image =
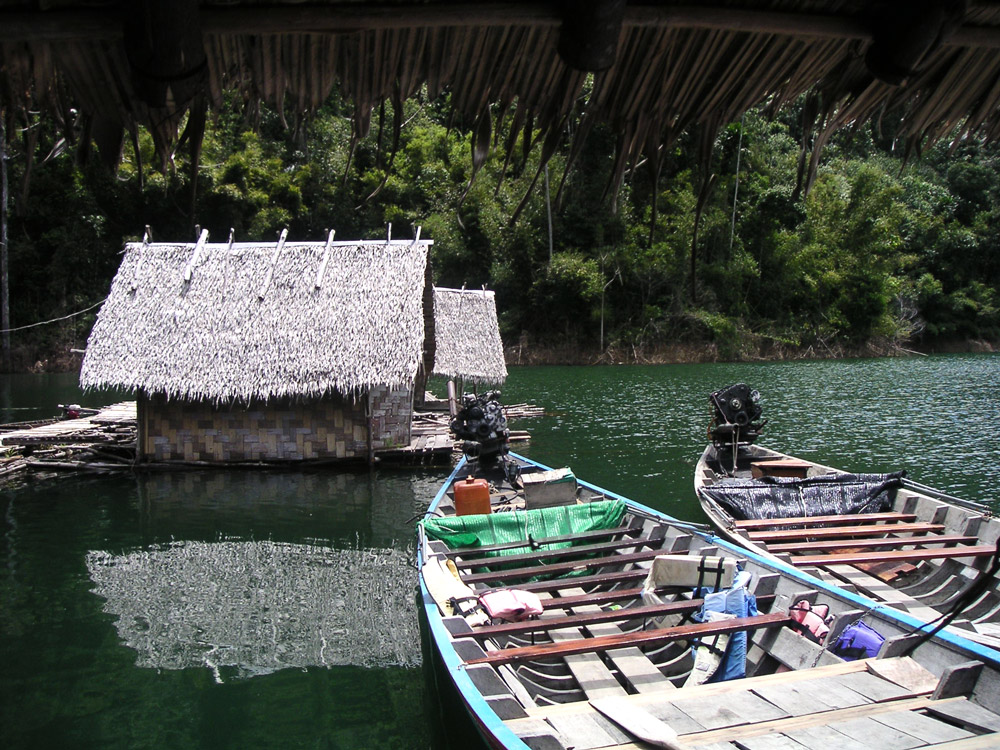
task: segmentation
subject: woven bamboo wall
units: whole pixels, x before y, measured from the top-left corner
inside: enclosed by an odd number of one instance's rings
[[[278,460],[282,461],[363,458],[368,455],[366,400],[363,396],[356,401],[335,396],[305,401],[277,400],[217,406],[204,402],[168,400],[160,395],[140,398],[140,451],[143,461],[196,461],[217,463]],[[410,390],[381,388],[371,392],[373,437],[372,446],[374,450],[408,444],[412,408]]]

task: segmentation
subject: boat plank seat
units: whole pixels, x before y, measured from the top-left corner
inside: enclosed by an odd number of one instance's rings
[[[880,548],[885,547],[894,548],[914,545],[921,546],[933,544],[947,545],[972,544],[978,541],[978,537],[961,535],[922,535],[915,537],[896,537],[869,539],[815,541],[816,542],[797,542],[770,544],[766,547],[772,552],[788,552],[793,553],[805,551],[812,552],[866,548]]]
[[[473,637],[477,639],[545,631],[562,628],[587,626],[607,622],[620,622],[643,618],[660,617],[673,614],[687,614],[699,611],[704,601],[699,598],[646,606],[641,606],[611,610],[599,610],[582,614],[577,614],[516,622],[477,626],[470,631],[456,635],[456,637]],[[768,607],[774,600],[774,595],[763,595],[756,598],[758,607]],[[582,598],[575,606],[586,605],[586,599]],[[543,608],[547,605],[554,600],[543,600]]]
[[[631,532],[638,533],[638,527],[626,526],[620,526],[610,529],[581,532],[558,536],[548,537],[532,540],[537,545],[572,542],[587,539],[595,539],[613,537]],[[526,540],[518,540],[510,542],[451,550],[446,553],[450,557],[467,557],[472,555],[485,554],[524,547],[530,547],[532,543]]]
[[[792,621],[788,613],[773,613],[742,618],[735,618],[716,622],[696,623],[670,628],[655,629],[626,634],[579,639],[559,644],[546,644],[487,651],[485,656],[467,661],[470,665],[479,663],[498,665],[549,657],[561,657],[577,654],[598,652],[631,646],[655,646],[678,640],[685,640],[714,635],[726,634],[762,628],[779,627]]]
[[[636,599],[641,596],[642,587],[635,588],[622,588],[575,596],[569,596],[563,595],[557,598],[543,599],[542,604],[543,610],[556,609],[566,609],[579,604],[590,604],[603,605],[620,601]],[[654,593],[661,594],[670,594],[679,592],[682,587],[672,586],[656,588]]]
[[[635,569],[567,578],[558,578],[540,581],[518,583],[516,588],[535,592],[558,591],[563,589],[579,587],[585,588],[600,586],[607,586],[644,580],[648,574],[648,570],[644,568]]]
[[[779,458],[777,459],[763,459],[751,462],[751,476],[756,479],[764,477],[787,477],[804,479],[814,464],[794,458]]]
[[[569,627],[578,627],[607,622],[618,622],[647,617],[660,617],[670,614],[686,614],[700,610],[704,599],[693,599],[656,605],[627,608],[606,611],[602,610],[587,613],[515,622],[479,626],[456,637],[473,637],[477,639],[545,631]],[[577,606],[596,606],[585,604]]]
[[[656,544],[662,544],[662,539],[652,539],[643,537],[628,540],[541,550],[528,553],[498,556],[480,559],[456,559],[455,564],[458,569],[482,568],[485,564],[489,566],[502,565],[513,565],[542,560],[550,560],[607,552],[634,547],[641,547]]]
[[[913,513],[893,512],[837,515],[802,516],[765,519],[754,519],[736,520],[734,523],[737,528],[745,530],[754,529],[763,529],[776,526],[820,526],[825,524],[846,522],[869,523],[884,521],[892,521],[907,522],[916,520],[917,516]]]
[[[512,569],[471,574],[462,576],[462,580],[467,584],[497,581],[509,581],[541,575],[555,575],[569,573],[573,571],[610,565],[617,566],[627,564],[653,560],[656,556],[665,554],[663,548],[634,553],[621,554],[541,565],[537,565]],[[643,570],[643,576],[647,573]]]
[[[782,540],[786,541],[808,539],[826,539],[842,537],[873,537],[888,534],[898,534],[904,532],[913,534],[939,532],[944,530],[943,524],[927,523],[898,523],[896,524],[877,524],[850,526],[752,531],[747,534],[749,540],[766,542]]]
[[[995,546],[978,546],[952,547],[929,549],[879,551],[866,551],[854,553],[833,553],[793,556],[790,561],[796,566],[824,564],[828,563],[849,564],[885,562],[909,562],[940,559],[971,557],[988,557],[995,553]]]

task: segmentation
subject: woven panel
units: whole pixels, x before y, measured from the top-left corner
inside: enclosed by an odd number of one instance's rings
[[[364,396],[356,400],[335,397],[306,401],[275,400],[245,404],[215,406],[209,403],[171,400],[156,396],[144,401],[145,428],[141,450],[143,459],[153,461],[193,461],[217,463],[274,460],[300,460],[365,458],[368,451],[367,420]],[[408,444],[411,402],[409,389],[377,389],[372,395],[373,450]]]

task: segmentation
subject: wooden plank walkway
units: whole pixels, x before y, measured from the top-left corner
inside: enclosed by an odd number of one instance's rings
[[[97,414],[70,420],[61,420],[32,428],[7,432],[0,435],[0,445],[11,446],[62,445],[104,443],[110,442],[119,443],[135,439],[136,421],[136,402],[121,402],[101,409]]]

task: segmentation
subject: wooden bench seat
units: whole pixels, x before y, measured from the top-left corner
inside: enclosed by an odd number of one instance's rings
[[[462,580],[469,585],[480,582],[503,581],[509,581],[532,577],[538,575],[556,575],[568,573],[573,571],[610,565],[622,565],[653,560],[656,556],[666,554],[664,549],[656,549],[641,552],[583,559],[543,565],[539,565],[466,575],[462,575]]]
[[[873,523],[883,521],[915,521],[917,516],[911,513],[889,512],[879,513],[836,515],[802,516],[765,519],[754,519],[738,520],[734,522],[736,528],[745,530],[756,529],[764,529],[776,526],[819,526],[832,523]]]
[[[655,629],[620,635],[576,639],[565,642],[487,651],[486,656],[470,660],[468,664],[490,664],[494,666],[542,658],[561,657],[579,654],[592,653],[633,646],[655,646],[678,640],[687,640],[708,636],[726,634],[762,628],[779,627],[792,621],[787,613],[774,613],[714,622],[697,623],[670,628]]]
[[[540,581],[528,582],[520,582],[515,585],[518,589],[536,592],[556,591],[576,587],[587,588],[599,586],[609,586],[622,583],[628,583],[646,579],[649,570],[641,567],[628,570],[566,578],[557,578]]]
[[[747,536],[750,540],[766,542],[782,540],[815,539],[826,539],[842,537],[869,537],[893,534],[906,533],[911,534],[941,532],[945,528],[943,524],[923,523],[898,523],[894,524],[879,524],[848,526],[769,530],[748,532]]]
[[[959,535],[922,535],[911,537],[895,537],[868,539],[854,539],[768,544],[768,550],[772,552],[817,552],[827,550],[850,550],[862,548],[903,547],[913,545],[921,546],[928,545],[946,545],[973,544],[978,541],[978,537]]]
[[[995,554],[995,547],[987,545],[981,546],[951,547],[928,549],[878,551],[865,551],[850,553],[835,553],[793,556],[791,560],[795,566],[833,564],[858,564],[882,562],[911,562],[940,559],[970,557],[987,557]]]
[[[646,546],[657,544],[662,545],[663,539],[637,538],[594,544],[541,550],[520,554],[497,556],[486,558],[456,560],[456,567],[460,569],[480,568],[485,566],[514,565],[543,560],[550,560],[611,552],[621,549]]]
[[[697,611],[703,606],[703,599],[698,598],[647,606],[641,606],[588,613],[490,625],[484,625],[473,628],[471,632],[461,634],[455,637],[468,637],[483,638],[538,632],[568,627],[583,627],[594,624],[609,622],[619,622],[644,618],[661,617],[672,614],[689,614]],[[766,595],[757,598],[757,605],[768,606],[774,599],[774,595]],[[578,603],[574,606],[593,606]],[[543,607],[548,602],[543,600]]]
[[[510,542],[451,550],[446,553],[448,557],[460,556],[465,557],[527,547],[531,547],[532,543],[539,545],[572,542],[587,539],[595,539],[611,537],[631,532],[638,533],[640,528],[632,526],[621,526],[610,529],[582,532],[530,540],[518,540]]]

